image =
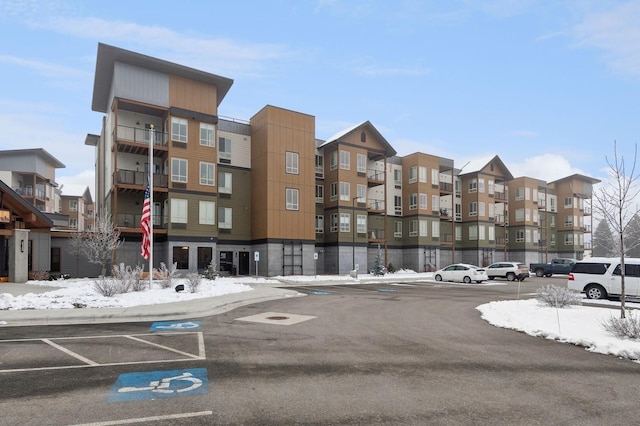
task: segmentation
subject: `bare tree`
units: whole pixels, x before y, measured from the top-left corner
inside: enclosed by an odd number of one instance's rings
[[[96,217],[95,223],[94,227],[90,230],[82,232],[72,244],[77,244],[82,253],[86,256],[89,262],[101,265],[101,276],[106,276],[107,265],[111,262],[114,251],[123,243],[120,239],[120,231],[114,224],[110,215],[105,213]]]
[[[633,203],[640,192],[636,185],[639,177],[636,172],[637,150],[637,143],[634,147],[634,155],[630,170],[626,166],[624,156],[618,154],[617,145],[614,141],[614,157],[612,162],[607,156],[606,160],[609,168],[610,185],[601,187],[599,192],[594,193],[595,205],[596,210],[608,224],[617,240],[618,252],[620,256],[621,280],[621,318],[626,318],[626,311],[625,300],[626,296],[625,287],[625,257],[627,250],[639,244],[640,241],[628,241],[627,234],[627,228],[632,218],[637,215],[639,211],[637,204],[633,207]]]

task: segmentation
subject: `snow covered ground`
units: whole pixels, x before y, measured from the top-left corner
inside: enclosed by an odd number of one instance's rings
[[[29,281],[26,285],[39,286],[55,286],[59,288],[41,293],[32,293],[16,296],[3,292],[0,284],[0,324],[3,310],[40,309],[57,309],[121,307],[167,303],[251,291],[253,285],[279,285],[282,279],[289,283],[311,283],[318,280],[356,283],[373,279],[382,282],[397,281],[401,274],[410,274],[412,278],[432,279],[432,273],[417,273],[410,271],[400,271],[383,277],[360,274],[357,280],[345,275],[325,276],[294,276],[267,278],[253,277],[222,277],[215,280],[203,279],[197,292],[177,292],[172,288],[162,288],[154,282],[153,288],[109,297],[100,296],[94,288],[95,279],[73,279],[53,281]],[[494,326],[517,330],[531,335],[583,346],[590,351],[640,361],[640,341],[616,338],[604,330],[601,322],[611,316],[619,316],[619,309],[602,309],[608,305],[619,305],[614,302],[601,302],[602,307],[575,306],[559,309],[543,306],[529,294],[520,300],[492,302],[478,306],[482,318]],[[174,284],[187,284],[187,279],[174,279]],[[488,282],[480,285],[504,285],[504,282]],[[637,303],[628,303],[628,307],[640,307]]]

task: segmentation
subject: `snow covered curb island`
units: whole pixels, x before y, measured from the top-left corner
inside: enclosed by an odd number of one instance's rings
[[[589,351],[597,353],[612,355],[640,362],[640,341],[618,338],[605,331],[601,325],[603,321],[613,316],[619,316],[619,310],[584,306],[574,306],[558,309],[541,304],[534,298],[525,300],[492,302],[478,306],[482,318],[494,326],[516,330],[531,335],[573,344],[584,347]]]
[[[161,288],[159,284],[154,284],[153,288],[135,292],[131,291],[111,297],[102,296],[94,290],[93,286],[96,279],[75,279],[51,281],[29,281],[28,285],[52,286],[59,287],[59,289],[37,294],[32,293],[16,296],[6,293],[0,294],[0,310],[29,310],[52,309],[98,308],[130,307],[144,305],[151,305],[184,301],[202,298],[221,296],[227,294],[238,293],[253,290],[249,284],[271,283],[274,281],[254,278],[241,280],[226,278],[219,278],[215,280],[202,279],[198,290],[195,294],[188,291],[176,292],[174,288],[176,284],[184,284],[187,289],[187,278],[175,278],[170,288]]]

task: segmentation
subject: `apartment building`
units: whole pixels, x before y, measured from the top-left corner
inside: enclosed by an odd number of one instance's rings
[[[56,169],[65,167],[65,165],[42,148],[28,149],[4,150],[0,151],[0,179],[41,212],[54,213],[59,211],[59,197],[56,191],[59,186],[55,179]]]
[[[145,264],[140,254],[141,233],[139,225],[147,181],[152,175],[153,203],[154,267],[176,263],[180,271],[203,270],[212,260],[223,274],[279,275],[368,272],[380,252],[386,265],[426,272],[456,261],[483,265],[500,260],[522,260],[554,253],[580,253],[584,243],[584,219],[595,179],[576,175],[550,184],[531,178],[514,178],[499,156],[477,166],[456,168],[453,160],[419,152],[401,157],[370,121],[364,121],[323,141],[315,137],[315,117],[268,104],[247,121],[220,117],[217,110],[234,81],[227,78],[102,44],[98,48],[92,109],[103,114],[101,134],[88,134],[85,143],[96,148],[96,190],[95,211],[110,214],[125,238],[113,261],[131,264]],[[563,219],[569,225],[553,234],[572,245],[554,246],[549,241],[551,218],[558,213],[543,210],[540,205],[555,199],[568,203]]]
[[[67,222],[65,225],[58,227],[58,229],[64,229],[72,231],[88,231],[92,229],[95,222],[94,205],[90,190],[88,186],[81,195],[72,195],[60,194],[60,213],[66,218]]]

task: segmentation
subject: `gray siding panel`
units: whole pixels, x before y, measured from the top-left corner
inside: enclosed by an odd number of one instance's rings
[[[160,106],[169,107],[169,79],[167,75],[126,64],[116,62],[114,71],[113,84],[114,91],[112,96],[120,97]]]

